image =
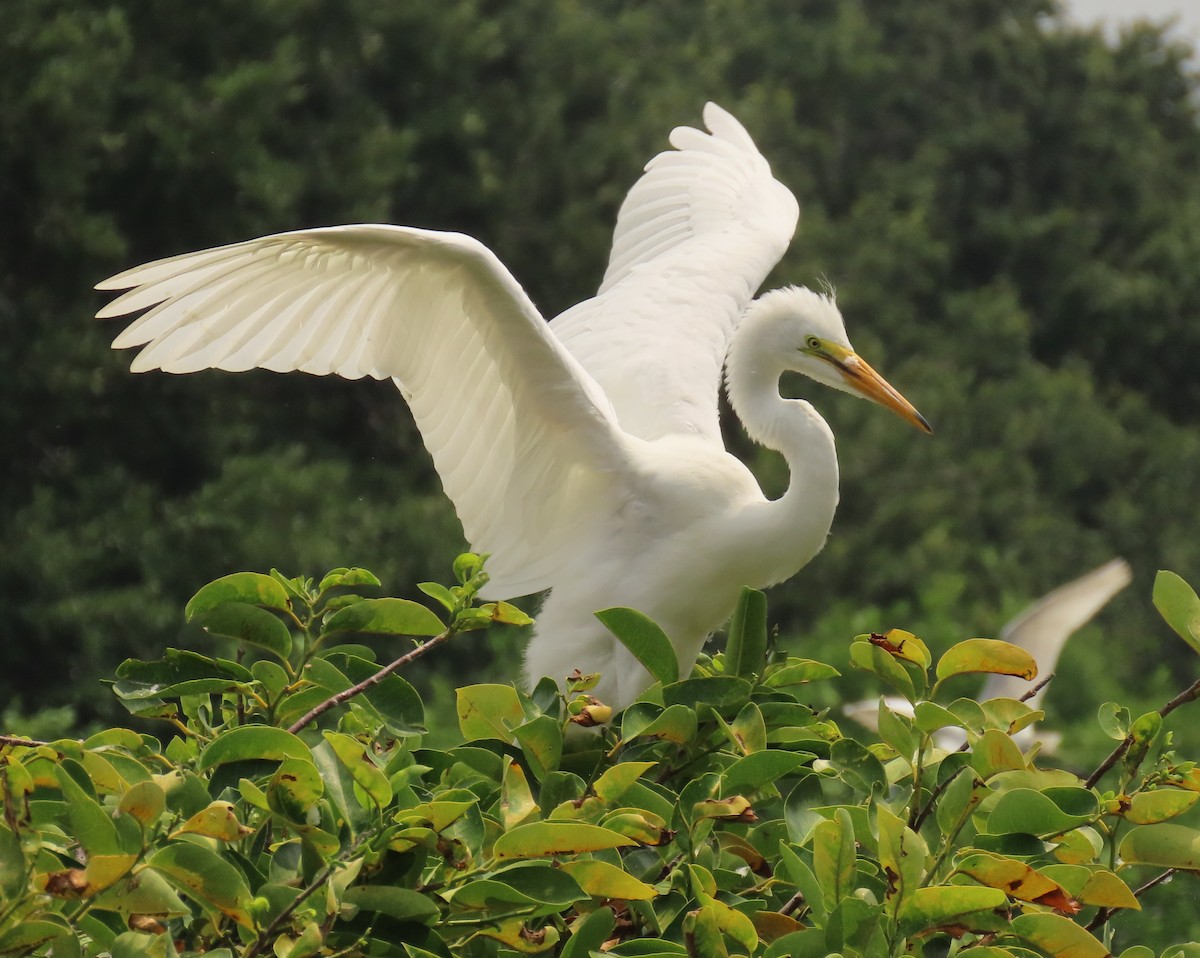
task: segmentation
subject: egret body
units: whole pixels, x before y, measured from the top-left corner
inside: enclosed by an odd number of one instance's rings
[[[788,369],[881,403],[928,432],[929,427],[914,407],[853,352],[833,297],[794,287],[752,297],[795,233],[800,210],[738,121],[712,103],[703,112],[709,133],[681,126],[670,135],[673,148],[652,159],[620,209],[607,271],[597,294],[547,323],[492,251],[466,235],[384,225],[356,225],[283,233],[149,263],[105,280],[98,289],[129,290],[98,313],[104,318],[148,310],[118,335],[113,347],[142,346],[132,370],[265,369],[392,379],[405,397],[472,549],[490,554],[488,597],[500,599],[549,590],[527,653],[526,678],[602,672],[595,696],[620,709],[649,685],[649,675],[592,615],[609,606],[631,606],[654,618],[675,645],[682,670],[691,667],[706,637],[729,616],[741,586],[766,587],[791,576],[821,550],[838,502],[838,469],[832,431],[807,401],[781,398],[778,379]],[[723,369],[729,400],[751,437],[785,456],[792,480],[784,496],[768,501],[745,465],[725,450],[719,431],[718,401]]]

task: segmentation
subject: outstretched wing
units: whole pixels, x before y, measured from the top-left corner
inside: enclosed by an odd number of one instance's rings
[[[604,394],[553,335],[520,286],[487,247],[466,236],[382,225],[359,225],[285,233],[148,263],[105,280],[98,289],[130,289],[99,312],[101,319],[151,308],[118,336],[113,347],[143,346],[131,368],[181,373],[210,368],[239,371],[251,368],[394,379],[404,394],[473,549],[492,553],[490,594],[501,598],[545,589],[580,535],[617,509],[618,478],[629,465],[626,443]]]
[[[1093,618],[1118,593],[1130,583],[1132,574],[1129,564],[1123,558],[1115,558],[1077,579],[1057,588],[1032,604],[1004,626],[1000,638],[1026,650],[1035,658],[1043,677],[1053,671],[1067,640]],[[1018,698],[1028,692],[1030,686],[1027,681],[1012,676],[990,675],[980,695],[980,701],[998,697]],[[1044,689],[1027,701],[1035,709],[1043,696]]]
[[[550,323],[556,334],[607,394],[624,430],[648,440],[672,434],[699,435],[719,444],[718,403],[722,368],[730,338],[744,309],[787,247],[798,223],[799,207],[792,193],[772,176],[769,166],[740,122],[711,102],[703,111],[708,133],[682,126],[669,136],[674,149],[654,156],[620,208],[608,268],[597,296],[565,312]]]

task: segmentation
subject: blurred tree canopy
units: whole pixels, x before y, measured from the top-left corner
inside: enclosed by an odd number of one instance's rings
[[[5,345],[0,418],[9,445],[0,518],[0,611],[7,628],[1,694],[29,709],[75,701],[87,719],[105,706],[101,664],[160,645],[193,588],[222,572],[278,566],[290,575],[343,564],[370,566],[395,588],[432,576],[461,548],[460,532],[405,408],[390,386],[258,373],[136,377],[107,345],[117,328],[94,322],[96,280],[141,261],[275,231],[362,220],[466,231],[492,246],[549,316],[591,293],[601,277],[618,202],[674,124],[696,124],[705,99],[717,100],[741,119],[803,207],[800,237],[774,277],[780,282],[834,283],[856,345],[931,418],[938,435],[928,441],[866,403],[810,391],[838,433],[844,474],[841,510],[825,553],[771,599],[785,641],[846,642],[856,631],[902,624],[937,643],[995,631],[1028,600],[1118,553],[1133,561],[1138,578],[1076,665],[1082,682],[1127,682],[1155,697],[1170,681],[1146,598],[1155,568],[1198,576],[1194,483],[1200,472],[1200,268],[1200,128],[1190,52],[1150,26],[1127,31],[1115,44],[1064,23],[1052,0],[759,0],[595,0],[460,0],[397,4],[350,0],[113,0],[10,0],[0,8],[0,316]],[[786,483],[779,459],[761,455],[756,467],[768,489]],[[511,661],[486,667],[492,681],[512,675]],[[731,422],[730,441],[746,456],[754,452]],[[1089,716],[1103,693],[1076,703]]]

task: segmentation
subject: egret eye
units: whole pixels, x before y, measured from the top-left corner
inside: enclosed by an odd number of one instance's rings
[[[806,345],[809,350],[819,350],[821,347],[821,342],[819,338],[815,336],[809,336],[806,340]]]

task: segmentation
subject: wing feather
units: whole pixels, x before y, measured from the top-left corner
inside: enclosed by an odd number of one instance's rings
[[[237,371],[254,368],[392,379],[406,397],[472,548],[493,553],[491,595],[513,596],[550,587],[561,556],[582,527],[608,522],[621,503],[622,479],[633,466],[629,446],[601,389],[553,335],[517,283],[487,248],[465,236],[389,226],[370,225],[299,231],[170,258],[128,270],[101,283],[98,288],[129,290],[99,312],[104,318],[148,310],[117,336],[114,347],[142,347],[132,367],[185,373],[208,367]]]
[[[718,398],[725,353],[740,316],[764,278],[786,250],[798,222],[799,208],[792,194],[772,176],[769,166],[740,122],[711,102],[703,110],[708,132],[680,126],[669,135],[673,149],[654,156],[620,207],[608,267],[596,297],[577,305],[551,322],[556,334],[607,394],[625,431],[648,440],[674,434],[695,435],[719,445]]]

